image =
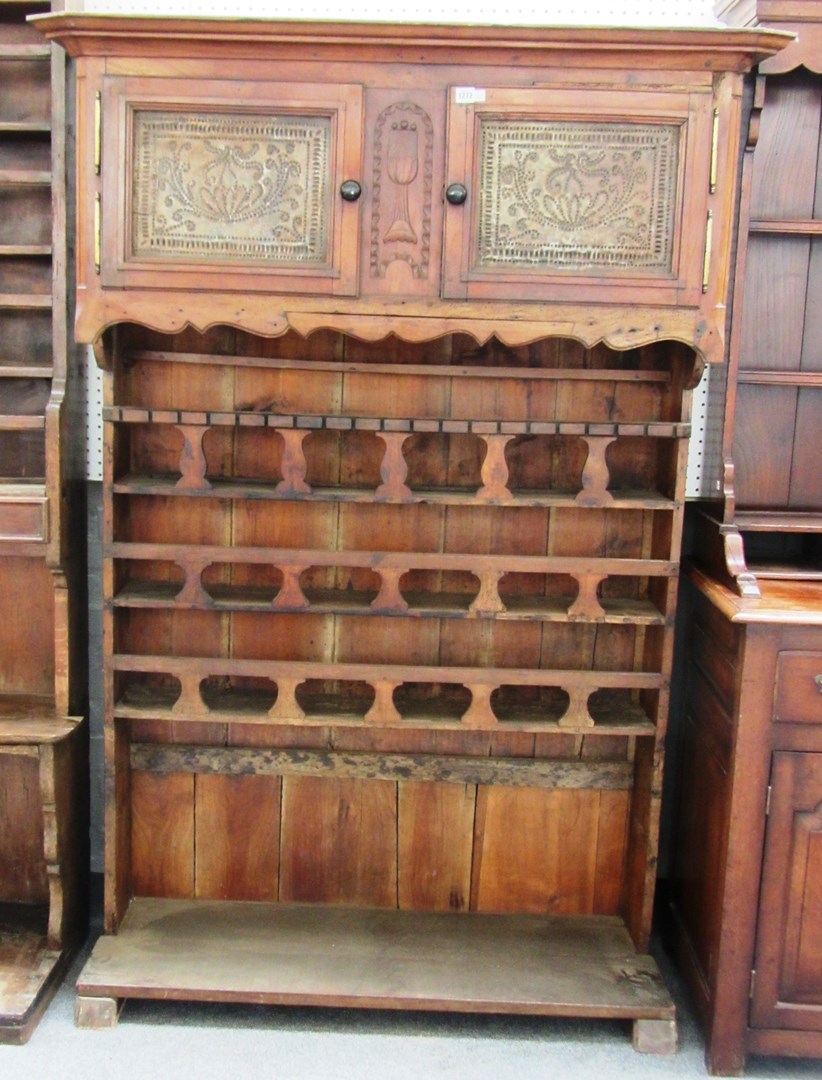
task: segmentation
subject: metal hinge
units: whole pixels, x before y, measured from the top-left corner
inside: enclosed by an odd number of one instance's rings
[[[766,792],[765,815],[766,817],[770,815],[771,808],[772,792],[772,785],[769,784]]]
[[[756,969],[752,969],[751,971],[749,987],[749,999],[753,999],[755,990],[756,980],[756,976],[757,974]]]
[[[96,274],[99,274],[101,269],[101,255],[102,251],[101,234],[101,197],[99,193],[94,197],[94,262]]]
[[[96,175],[100,175],[101,169],[102,139],[102,112],[101,93],[97,92],[95,96],[94,115],[94,170]]]
[[[706,293],[708,289],[710,280],[710,272],[712,245],[713,223],[713,211],[708,209],[706,224],[702,284],[702,292]]]
[[[719,121],[720,117],[719,108],[714,108],[713,113],[712,140],[709,179],[709,191],[712,195],[716,192],[717,184],[718,151],[719,137]]]

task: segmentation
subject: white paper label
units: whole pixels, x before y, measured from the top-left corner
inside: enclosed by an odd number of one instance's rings
[[[483,88],[467,87],[454,87],[454,99],[456,104],[466,104],[483,103],[486,99],[486,90]]]

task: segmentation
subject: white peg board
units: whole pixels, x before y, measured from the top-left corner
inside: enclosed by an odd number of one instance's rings
[[[470,18],[461,15],[449,16],[443,11],[441,0],[415,0],[413,20],[406,20],[407,6],[387,4],[384,0],[361,0],[356,17],[346,14],[346,18],[358,21],[400,21],[454,23],[524,25],[569,25],[716,26],[712,0],[635,0],[634,4],[596,0],[578,0],[572,5],[565,3],[536,3],[531,0],[516,1],[504,10],[504,20],[500,19],[501,10],[498,1],[477,0],[471,5]],[[339,4],[330,0],[303,0],[298,10],[282,14],[283,8],[269,0],[246,0],[240,7],[227,0],[84,0],[68,0],[67,9],[129,14],[186,15],[241,18],[270,17],[340,20]]]
[[[631,5],[612,0],[576,0],[575,4],[541,3],[525,0],[505,9],[504,24],[527,25],[580,25],[684,27],[708,27],[720,25],[713,15],[713,0],[637,0]],[[686,496],[697,497],[715,493],[720,475],[721,415],[721,391],[716,393],[718,371],[713,373],[709,395],[707,372],[694,394],[691,443],[686,484]],[[105,12],[113,14],[149,14],[224,17],[276,17],[283,9],[269,0],[245,0],[240,9],[225,0],[67,0],[67,9]],[[101,377],[90,358],[87,383],[88,480],[102,480]],[[414,6],[414,22],[444,22],[482,24],[499,24],[500,10],[498,1],[478,0],[471,6],[471,19],[443,14],[441,0],[417,0]],[[405,6],[396,9],[384,0],[361,0],[357,21],[404,21]],[[338,20],[339,5],[328,0],[303,0],[299,12],[290,12],[287,18]]]

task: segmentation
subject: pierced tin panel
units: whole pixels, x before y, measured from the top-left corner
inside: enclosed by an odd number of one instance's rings
[[[261,116],[225,113],[210,114],[163,111],[136,111],[134,117],[134,157],[132,186],[132,255],[138,257],[176,257],[266,262],[290,265],[325,265],[329,262],[328,231],[332,124],[330,116]]]
[[[563,269],[581,271],[608,268],[629,271],[672,271],[679,126],[482,119],[480,142],[480,204],[475,268]]]

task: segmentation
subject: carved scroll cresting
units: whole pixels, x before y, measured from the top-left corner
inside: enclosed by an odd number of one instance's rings
[[[406,262],[415,278],[424,280],[429,275],[431,232],[433,160],[433,124],[427,113],[411,102],[400,102],[387,107],[380,115],[375,126],[373,168],[370,266],[372,277],[384,277],[389,263],[399,260]]]
[[[480,143],[480,207],[475,264],[478,269],[555,267],[566,270],[622,269],[672,272],[679,131],[678,125],[487,119],[482,121]]]
[[[267,116],[236,113],[190,113],[137,110],[134,115],[134,156],[132,190],[132,254],[137,257],[264,261],[282,265],[322,265],[328,263],[328,230],[332,125],[330,116]]]

